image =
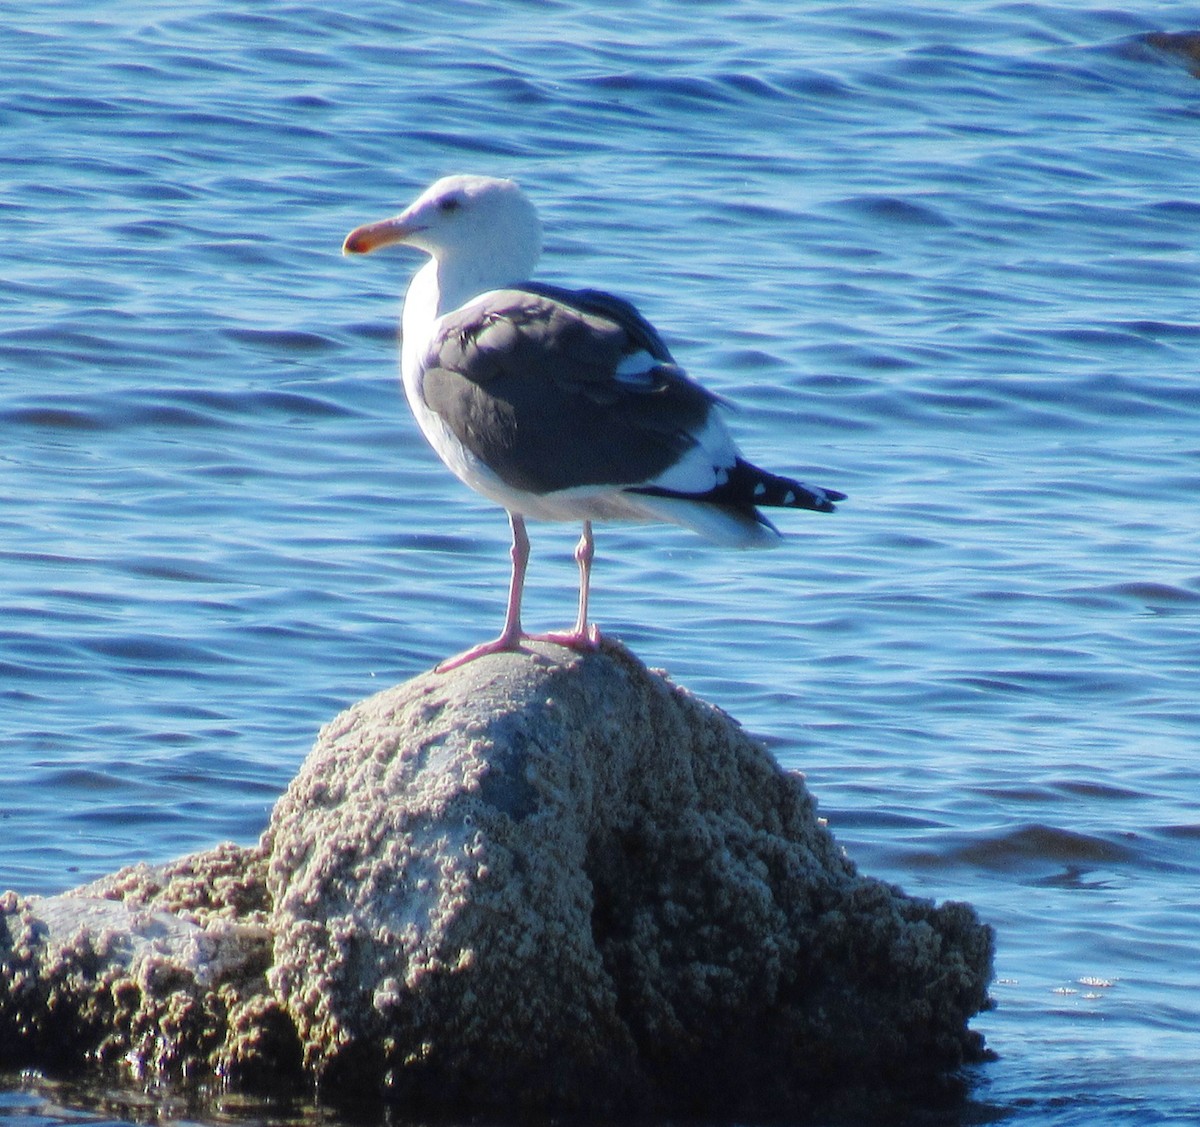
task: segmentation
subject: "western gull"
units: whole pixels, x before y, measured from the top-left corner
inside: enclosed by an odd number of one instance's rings
[[[529,281],[541,250],[541,225],[534,206],[514,181],[457,174],[438,180],[397,216],[358,227],[345,238],[343,253],[364,254],[395,243],[413,247],[430,255],[407,289],[401,320],[401,372],[407,400],[425,437],[456,477],[508,511],[513,538],[511,583],[501,635],[441,664],[439,670],[452,669],[483,655],[517,649],[525,639],[550,641],[583,651],[595,647],[600,634],[587,620],[594,520],[660,521],[681,525],[718,544],[742,547],[776,545],[781,535],[759,506],[831,511],[846,495],[766,472],[743,459],[721,416],[722,400],[684,374],[656,330],[625,300],[595,289],[575,290]],[[521,627],[521,601],[529,549],[525,519],[582,521],[582,535],[575,552],[579,573],[578,615],[572,630],[530,636]]]

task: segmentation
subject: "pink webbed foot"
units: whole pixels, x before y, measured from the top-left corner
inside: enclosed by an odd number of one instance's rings
[[[560,631],[526,636],[531,640],[560,645],[579,652],[590,652],[596,650],[600,644],[601,636],[599,629],[594,623],[582,629],[576,628],[569,631]]]
[[[477,645],[458,655],[447,659],[436,666],[434,672],[444,673],[461,667],[481,657],[493,654],[517,651],[521,649],[521,643],[528,635],[519,634],[512,637],[504,635],[490,641]]]
[[[592,652],[598,648],[601,636],[598,628],[593,624],[583,631],[576,630],[538,634],[521,634],[511,637],[503,635],[491,641],[483,643],[438,664],[434,671],[438,673],[445,673],[461,667],[483,656],[523,650],[522,643],[526,641],[542,642],[560,645],[578,652]]]

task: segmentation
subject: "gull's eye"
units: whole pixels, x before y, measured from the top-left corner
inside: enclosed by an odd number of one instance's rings
[[[451,214],[460,210],[462,206],[462,202],[457,196],[448,196],[438,202],[438,210],[443,214]]]

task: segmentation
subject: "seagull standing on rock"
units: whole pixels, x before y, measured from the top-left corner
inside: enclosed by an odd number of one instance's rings
[[[596,647],[600,632],[587,621],[594,520],[662,521],[688,527],[714,543],[738,547],[773,546],[781,534],[759,510],[760,506],[830,511],[846,495],[768,473],[743,459],[721,416],[721,400],[685,375],[654,328],[625,300],[597,290],[572,290],[529,281],[541,251],[541,225],[532,203],[513,181],[473,175],[440,178],[398,216],[358,227],[345,238],[343,253],[360,254],[398,243],[430,255],[407,288],[402,317],[401,369],[406,398],[426,438],[456,477],[508,511],[513,536],[511,586],[501,635],[440,664],[439,670],[451,670],[483,655],[514,650],[526,639],[555,642],[580,651]],[[521,628],[521,601],[529,549],[525,519],[582,521],[583,531],[575,553],[580,573],[578,616],[572,630],[532,636]]]

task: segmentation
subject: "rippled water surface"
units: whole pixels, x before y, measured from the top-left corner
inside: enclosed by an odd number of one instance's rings
[[[165,860],[225,838],[253,841],[323,721],[356,699],[414,674],[499,627],[507,575],[504,515],[457,484],[423,444],[395,384],[394,318],[413,258],[342,259],[339,242],[353,225],[391,213],[440,173],[469,170],[516,176],[540,204],[547,227],[546,280],[608,287],[636,300],[696,376],[740,405],[732,425],[754,459],[852,495],[837,515],[785,514],[788,543],[773,554],[723,553],[676,529],[601,528],[593,608],[603,627],[762,734],[785,765],[803,768],[836,834],[865,869],[927,897],[969,899],[998,931],[996,1009],[975,1022],[997,1052],[951,1119],[1048,1124],[1196,1122],[1200,1112],[1200,84],[1182,60],[1139,43],[1145,31],[1200,29],[1200,7],[1149,0],[1124,10],[1071,3],[778,4],[767,1],[591,5],[580,0],[347,5],[65,2],[0,9],[0,773],[0,887],[55,892],[138,859]],[[573,616],[572,527],[535,525],[528,622],[561,627]],[[8,1080],[0,1117],[21,1126],[103,1118],[104,1100]]]

